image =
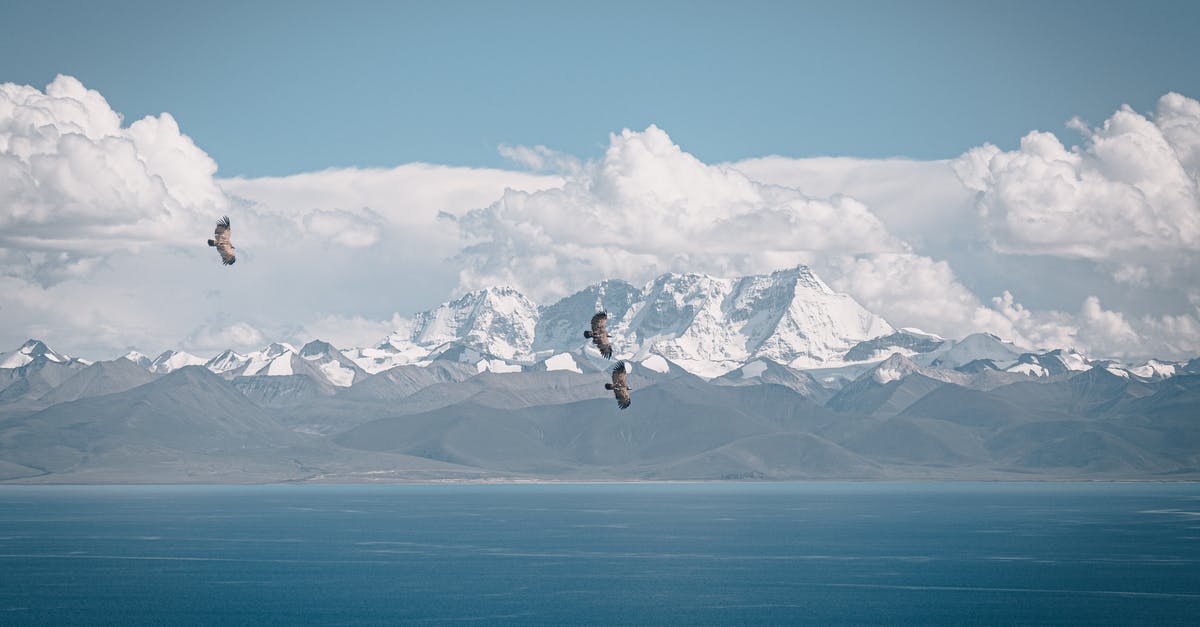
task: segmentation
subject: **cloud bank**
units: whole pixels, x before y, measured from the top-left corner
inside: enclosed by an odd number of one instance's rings
[[[160,244],[182,245],[202,222],[227,209],[227,200],[212,178],[218,165],[183,133],[170,113],[146,117],[126,127],[102,96],[70,76],[59,76],[43,90],[7,83],[0,85],[0,207],[0,245],[4,250],[0,266],[6,274],[21,275],[44,284],[86,274],[113,251],[136,252]]]
[[[902,252],[908,250],[862,202],[846,196],[812,197],[794,188],[760,183],[729,167],[705,164],[673,143],[665,132],[653,125],[642,132],[625,131],[611,135],[609,147],[599,161],[579,165],[562,186],[533,192],[508,191],[491,205],[465,214],[457,223],[466,243],[461,256],[466,265],[459,278],[463,290],[495,284],[512,284],[541,303],[561,296],[588,283],[616,276],[640,282],[667,271],[704,272],[725,276],[762,272],[810,261],[818,253]]]
[[[1200,103],[1181,94],[1167,94],[1147,116],[1124,107],[1099,124],[1068,123],[1084,140],[1069,148],[1055,135],[1034,130],[1009,152],[987,144],[945,161],[761,158],[711,165],[688,153],[657,126],[611,134],[605,154],[590,161],[542,147],[502,146],[499,150],[527,172],[414,163],[390,168],[343,168],[266,179],[216,179],[217,164],[165,113],[125,124],[100,94],[63,75],[43,90],[8,83],[0,89],[0,349],[34,335],[86,356],[108,357],[133,347],[149,353],[172,347],[207,355],[224,348],[250,350],[267,341],[322,338],[343,346],[370,344],[417,312],[473,287],[509,283],[544,304],[598,280],[617,277],[639,283],[668,270],[742,276],[804,262],[897,327],[914,326],[950,337],[985,330],[1030,347],[1074,347],[1095,356],[1180,358],[1200,355]],[[233,217],[239,262],[234,273],[220,266],[203,242],[217,216]]]

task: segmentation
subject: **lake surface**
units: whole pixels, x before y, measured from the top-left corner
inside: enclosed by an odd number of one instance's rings
[[[744,484],[254,486],[122,486],[66,487],[0,486],[0,624],[178,624],[303,623],[346,624],[418,622],[653,624],[1194,624],[1200,613],[1200,484],[810,483]]]

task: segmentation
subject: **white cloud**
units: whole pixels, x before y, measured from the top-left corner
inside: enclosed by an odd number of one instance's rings
[[[464,168],[417,163],[390,168],[328,170],[284,177],[213,180],[217,166],[165,113],[125,125],[102,96],[65,76],[43,89],[0,84],[0,350],[36,335],[65,351],[102,359],[135,347],[149,354],[175,347],[207,355],[231,346],[245,351],[267,341],[325,339],[339,346],[372,344],[411,314],[442,302],[456,290],[506,282],[544,303],[599,279],[618,277],[639,282],[664,271],[697,271],[732,277],[806,262],[896,326],[917,326],[949,336],[985,330],[1037,347],[1073,346],[1097,356],[1181,358],[1200,353],[1200,193],[1200,103],[1178,94],[1165,95],[1151,118],[1124,108],[1095,129],[1075,121],[1087,140],[1082,147],[1067,149],[1052,135],[1032,132],[1014,152],[985,145],[951,161],[762,158],[711,166],[686,153],[657,127],[614,134],[602,159],[587,163],[541,146],[500,147],[501,153],[535,172]],[[204,243],[216,217],[230,214],[240,261],[233,269],[220,266]]]
[[[357,213],[338,209],[330,210],[317,209],[304,215],[302,222],[308,233],[320,240],[352,248],[359,248],[373,245],[380,240],[382,221],[380,216],[367,208]]]
[[[592,282],[616,276],[639,282],[666,271],[701,271],[723,276],[769,271],[782,266],[809,261],[815,253],[832,251],[855,253],[901,251],[906,249],[862,203],[850,197],[813,198],[795,189],[756,182],[731,167],[706,165],[674,144],[664,131],[652,125],[643,132],[623,131],[610,137],[610,144],[602,160],[582,165],[562,186],[530,193],[510,190],[488,207],[467,213],[457,222],[466,243],[462,256],[468,265],[460,274],[461,290],[499,283],[513,284],[538,301],[546,301]]]
[[[834,259],[830,266],[834,277],[830,286],[852,295],[868,309],[881,315],[895,326],[916,327],[948,337],[958,337],[977,332],[989,332],[1026,346],[1030,343],[1007,316],[993,308],[983,305],[975,294],[964,286],[947,263],[916,254],[880,254],[854,259]]]
[[[195,352],[202,356],[209,356],[227,349],[243,352],[252,351],[272,341],[259,330],[246,322],[206,324],[197,327],[184,341],[182,346],[190,352]]]
[[[532,147],[524,146],[512,146],[503,144],[498,147],[499,154],[536,172],[545,172],[569,174],[577,174],[584,164],[576,157],[549,148],[543,145],[537,145]]]
[[[1197,156],[1200,145],[1200,102],[1170,93],[1159,101],[1158,116],[1151,120],[1124,106],[1096,129],[1074,119],[1069,125],[1085,134],[1085,146],[1067,149],[1053,134],[1034,131],[1023,137],[1017,151],[1002,151],[990,144],[968,151],[953,166],[965,186],[979,192],[977,207],[995,247],[1002,252],[1082,258],[1110,264],[1119,279],[1166,278],[1172,269],[1194,267],[1200,247],[1200,193],[1197,189]],[[1145,265],[1159,269],[1155,273],[1137,269]]]
[[[304,325],[302,331],[297,334],[297,341],[303,343],[315,339],[320,339],[342,348],[374,346],[382,338],[386,337],[396,330],[411,323],[397,312],[387,319],[377,320],[355,315],[324,315]]]
[[[77,79],[59,75],[44,91],[10,83],[0,84],[0,246],[8,250],[0,271],[40,281],[53,281],[85,270],[98,259],[118,252],[129,253],[164,244],[182,244],[195,235],[197,226],[222,213],[228,200],[212,180],[217,164],[183,134],[171,115],[149,116],[123,128],[120,117],[97,91],[86,89]],[[23,260],[20,253],[45,255]],[[29,264],[40,269],[31,273]]]

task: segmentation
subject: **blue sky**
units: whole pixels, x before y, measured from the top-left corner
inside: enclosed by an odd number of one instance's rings
[[[220,176],[280,175],[338,166],[387,166],[416,161],[473,166],[503,166],[497,144],[544,145],[585,158],[598,156],[610,132],[656,124],[688,150],[709,164],[763,155],[952,158],[987,140],[1009,149],[1030,129],[1052,130],[1073,141],[1062,125],[1075,115],[1096,125],[1124,102],[1143,112],[1167,91],[1199,95],[1200,5],[1194,2],[515,2],[116,2],[7,2],[0,6],[0,81],[42,86],[62,72],[101,92],[128,121],[166,111],[220,164]]]

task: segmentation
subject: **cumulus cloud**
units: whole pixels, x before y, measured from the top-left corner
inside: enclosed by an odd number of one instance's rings
[[[116,251],[130,252],[161,244],[180,244],[195,236],[197,226],[227,207],[227,199],[212,179],[217,164],[180,130],[172,115],[148,116],[126,127],[98,91],[89,90],[73,77],[59,75],[45,90],[10,83],[0,84],[0,246],[7,250],[1,271],[45,282],[88,270],[87,265]]]
[[[225,348],[249,350],[269,341],[325,339],[339,346],[369,345],[405,321],[392,312],[408,314],[435,306],[455,291],[506,282],[544,303],[594,281],[616,277],[638,282],[667,271],[707,272],[721,277],[767,271],[799,263],[813,265],[834,288],[846,291],[896,326],[917,326],[949,337],[985,330],[1035,348],[1069,346],[1102,357],[1192,357],[1200,350],[1197,182],[1200,177],[1200,102],[1177,94],[1164,95],[1152,117],[1124,108],[1095,129],[1073,121],[1086,138],[1083,147],[1066,148],[1053,135],[1033,132],[1012,152],[985,145],[951,161],[759,158],[731,164],[706,164],[686,152],[657,127],[611,135],[604,157],[587,163],[544,147],[504,146],[499,151],[531,172],[412,163],[392,168],[341,168],[284,177],[215,180],[216,164],[164,113],[126,125],[101,95],[67,76],[42,89],[7,84],[0,87],[0,350],[35,335],[68,352],[104,359],[134,347],[148,353],[176,347],[207,356]],[[203,240],[224,212],[233,217],[239,260],[235,272],[216,263]]]
[[[409,324],[409,321],[396,312],[388,319],[372,319],[357,315],[341,315],[335,314],[325,315],[305,324],[297,336],[298,341],[305,342],[315,339],[321,339],[339,347],[366,347],[373,346],[382,338],[386,337],[396,330]]]
[[[543,145],[538,145],[531,147],[518,145],[514,146],[503,144],[498,147],[499,154],[536,172],[545,172],[571,174],[579,173],[583,165],[578,158],[549,148]]]
[[[315,210],[303,216],[302,221],[307,232],[320,240],[352,248],[359,248],[373,245],[379,241],[382,219],[378,214],[368,209],[356,213],[338,209],[333,210]]]
[[[240,351],[250,351],[260,347],[269,342],[268,338],[258,329],[248,323],[240,322],[224,323],[220,322],[200,325],[189,334],[182,344],[185,349],[199,353],[203,356],[229,349]]]
[[[948,263],[917,254],[881,254],[853,259],[835,259],[830,265],[833,287],[851,294],[870,310],[899,325],[916,327],[950,337],[958,337],[977,332],[989,332],[1026,346],[1034,344],[1017,327],[1012,319],[995,308],[984,305],[977,296],[962,284]]]
[[[371,344],[390,331],[392,311],[415,312],[448,298],[456,285],[458,268],[446,262],[459,248],[457,227],[437,215],[458,215],[496,200],[507,188],[529,191],[562,185],[561,177],[522,172],[413,163],[390,168],[342,168],[283,177],[212,179],[217,165],[193,145],[166,114],[125,126],[100,95],[63,76],[44,91],[7,85],[0,100],[0,332],[0,351],[16,346],[29,337],[40,337],[59,349],[90,358],[109,358],[135,348],[151,355],[172,347],[208,356],[226,348],[251,349],[256,341],[301,341],[325,334],[337,345]],[[28,181],[39,154],[53,157],[73,171],[56,138],[72,133],[100,146],[106,141],[127,147],[151,176],[129,169],[86,177],[92,187],[121,189],[131,200],[105,206],[96,198],[71,204],[36,196],[38,184],[70,192],[64,178]],[[205,243],[217,216],[231,216],[240,260],[234,268],[222,267]],[[157,183],[159,195],[143,202],[134,193],[139,181]],[[38,202],[12,203],[10,198],[31,196]]]
[[[846,196],[813,198],[796,189],[757,182],[731,167],[708,165],[682,150],[659,128],[652,126],[641,132],[626,130],[610,136],[610,145],[601,160],[581,165],[561,186],[530,193],[510,190],[489,206],[463,215],[457,223],[466,243],[462,256],[467,265],[460,275],[461,290],[499,283],[514,284],[537,300],[545,301],[594,281],[616,276],[640,282],[665,271],[696,271],[727,275],[763,272],[811,260],[815,253],[834,251],[841,253],[899,252],[907,249],[863,203]]]
[[[1125,105],[1095,129],[1076,119],[1068,125],[1084,134],[1084,146],[1067,149],[1054,134],[1034,131],[1023,137],[1017,150],[1005,152],[989,144],[970,150],[953,165],[964,186],[978,192],[977,206],[995,248],[1003,252],[1089,259],[1108,265],[1117,279],[1126,281],[1171,280],[1173,272],[1194,268],[1200,248],[1200,116],[1200,103],[1175,93],[1160,98],[1156,115],[1149,119]]]

